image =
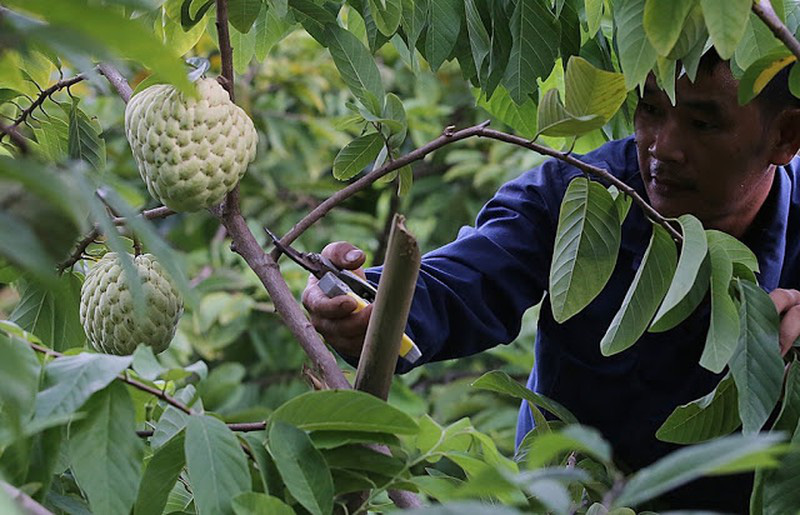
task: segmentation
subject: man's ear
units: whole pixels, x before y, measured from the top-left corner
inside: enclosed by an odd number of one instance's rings
[[[779,113],[774,121],[775,132],[775,136],[771,160],[772,164],[779,165],[784,165],[789,163],[795,156],[800,149],[800,108],[788,108]]]

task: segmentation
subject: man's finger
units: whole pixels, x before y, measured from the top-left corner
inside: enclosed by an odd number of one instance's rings
[[[785,312],[781,320],[780,329],[780,340],[781,354],[785,355],[792,346],[795,341],[800,337],[800,305],[794,305]]]
[[[330,298],[316,285],[307,287],[302,296],[302,301],[307,310],[311,313],[322,318],[335,319],[339,319],[350,315],[357,307],[357,302],[351,297],[344,295]]]
[[[322,250],[322,255],[328,258],[338,267],[351,270],[355,270],[359,268],[364,264],[366,257],[363,251],[348,242],[342,241],[329,244]]]
[[[783,289],[779,288],[774,290],[769,294],[779,314],[782,315],[789,309],[796,305],[800,304],[800,292],[793,289]]]

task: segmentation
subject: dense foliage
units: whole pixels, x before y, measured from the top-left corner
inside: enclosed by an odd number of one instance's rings
[[[333,379],[298,344],[311,338],[281,318],[295,312],[274,294],[282,282],[298,299],[308,273],[283,259],[279,279],[251,260],[244,233],[269,253],[272,245],[262,226],[281,235],[357,178],[385,173],[296,236],[295,248],[316,252],[331,240],[349,240],[365,250],[372,265],[384,261],[391,218],[400,211],[424,251],[450,241],[500,184],[542,161],[542,153],[583,152],[630,133],[637,89],[652,70],[662,88],[673,96],[676,69],[693,77],[702,54],[713,45],[741,79],[740,99],[747,102],[780,70],[791,65],[790,86],[800,94],[800,71],[786,42],[772,36],[778,27],[792,38],[800,27],[800,8],[793,0],[393,0],[3,0],[0,14],[0,356],[0,512],[19,513],[18,504],[35,501],[54,513],[314,513],[382,511],[409,504],[396,491],[414,491],[431,513],[626,513],[699,476],[758,469],[753,512],[784,513],[800,505],[800,365],[778,355],[776,310],[755,283],[756,260],[743,244],[684,215],[672,227],[654,217],[652,241],[636,280],[601,344],[608,356],[630,347],[645,330],[662,330],[680,322],[710,290],[713,323],[700,364],[712,371],[732,371],[710,395],[676,409],[657,434],[666,441],[693,445],[628,476],[615,465],[613,451],[596,430],[581,425],[567,409],[522,387],[519,381],[532,367],[536,308],[527,313],[519,341],[476,357],[424,366],[394,380],[388,403],[359,391],[323,388]],[[125,102],[154,84],[169,84],[188,99],[203,72],[234,92],[233,98],[255,124],[258,140],[255,161],[221,208],[173,214],[153,199],[142,180],[125,131]],[[129,356],[93,352],[80,321],[80,289],[89,270],[110,250],[119,254],[121,271],[134,278],[135,259],[121,257],[146,252],[159,261],[186,307],[170,347],[157,356],[144,344]],[[567,320],[595,298],[613,271],[620,228],[632,200],[612,185],[577,179],[569,187],[562,214],[549,291],[557,320]],[[499,130],[445,144],[421,160],[390,170],[394,162],[426,143],[485,120],[520,137],[504,142]],[[513,436],[519,399],[527,402],[538,424],[515,452]],[[146,313],[147,283],[130,283],[130,307],[140,318]],[[761,431],[775,408],[781,411],[770,432]],[[597,263],[588,276],[578,264],[587,258]],[[352,382],[354,369],[339,359],[338,364]],[[583,230],[584,224],[604,226],[607,234]],[[560,420],[546,422],[545,409]]]

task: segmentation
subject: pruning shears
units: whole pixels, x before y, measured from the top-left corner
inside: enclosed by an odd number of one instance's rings
[[[318,280],[318,286],[327,297],[331,298],[342,295],[348,295],[358,303],[354,313],[359,312],[375,300],[378,290],[369,282],[349,270],[339,268],[329,259],[321,254],[310,252],[300,252],[289,245],[282,244],[277,236],[264,226],[265,232],[269,235],[275,247],[293,261],[314,275]],[[420,350],[408,335],[404,334],[401,343],[399,355],[411,363],[416,362],[421,356]]]

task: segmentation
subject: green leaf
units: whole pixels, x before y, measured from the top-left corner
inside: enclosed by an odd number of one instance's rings
[[[537,106],[532,98],[527,98],[523,104],[518,105],[513,101],[505,87],[499,86],[492,94],[491,99],[487,99],[485,92],[478,89],[473,89],[473,94],[476,98],[477,104],[500,121],[511,128],[520,135],[526,138],[532,139],[536,136],[537,128]]]
[[[378,474],[395,476],[400,474],[403,470],[405,466],[404,462],[396,457],[390,456],[361,445],[349,445],[324,451],[322,455],[331,469],[348,469],[357,471],[370,472]]]
[[[49,161],[56,163],[62,163],[69,155],[69,142],[70,126],[66,120],[54,115],[40,121],[39,126],[33,129],[37,141],[39,150]]]
[[[254,31],[244,34],[233,28],[230,32],[230,39],[233,50],[233,61],[234,71],[239,74],[244,74],[247,70],[250,63],[255,53],[256,35]]]
[[[734,462],[768,452],[770,448],[778,442],[780,438],[773,434],[755,434],[730,436],[678,450],[639,471],[632,476],[622,490],[614,503],[613,507],[636,506],[702,476],[712,473]]]
[[[588,37],[593,38],[599,29],[602,18],[604,4],[603,0],[585,0],[585,12],[588,29]]]
[[[651,240],[640,265],[619,310],[615,316],[600,343],[601,353],[607,356],[623,351],[635,343],[645,331],[670,283],[670,279],[676,269],[677,251],[670,235],[663,227],[654,224]]]
[[[93,513],[129,513],[135,501],[140,478],[141,463],[143,456],[143,444],[134,431],[135,425],[134,409],[129,393],[122,383],[113,383],[108,387],[94,394],[85,405],[86,417],[73,423],[70,431],[69,448],[70,466],[82,490],[86,493]]]
[[[456,0],[427,0],[428,9],[427,28],[424,47],[425,57],[429,64],[432,71],[436,71],[450,55],[456,45],[461,29],[461,21],[460,3]]]
[[[343,79],[358,100],[374,115],[381,116],[383,112],[383,106],[385,93],[377,66],[369,51],[358,38],[348,31],[335,25],[328,25],[325,30],[325,36],[329,50],[336,66]]]
[[[254,29],[255,45],[255,59],[260,62],[264,60],[274,46],[286,36],[291,29],[292,25],[277,14],[275,9],[270,9],[266,8],[261,10],[256,20]]]
[[[796,358],[789,366],[786,375],[783,400],[781,410],[777,419],[773,427],[774,430],[792,432],[797,426],[800,421],[800,362]]]
[[[132,360],[132,356],[115,356],[100,354],[83,353],[73,356],[67,356],[56,358],[45,366],[45,389],[37,395],[35,406],[35,418],[40,419],[60,415],[68,415],[75,412],[79,408],[95,393],[103,389],[113,381],[119,374],[129,366]]]
[[[369,0],[369,5],[370,11],[379,31],[386,36],[390,37],[396,32],[401,20],[402,10],[401,0]]]
[[[602,121],[598,115],[591,115],[577,116],[570,113],[565,109],[559,98],[559,93],[557,89],[551,89],[545,93],[538,106],[537,115],[539,126],[539,134],[556,137],[566,137],[590,131],[602,126]]]
[[[65,29],[95,41],[102,47],[108,47],[124,57],[128,57],[141,63],[188,95],[194,95],[195,91],[188,79],[178,56],[170,49],[159,42],[150,30],[143,30],[139,21],[127,19],[115,8],[84,2],[62,2],[54,3],[48,0],[7,0],[6,5],[37,14],[57,29]]]
[[[416,422],[402,411],[373,396],[363,392],[351,390],[326,390],[306,393],[293,398],[276,409],[271,416],[270,421],[283,421],[305,430],[344,430],[402,434],[415,434],[418,428]]]
[[[720,57],[725,60],[729,59],[733,56],[737,46],[744,35],[753,0],[700,0],[704,16],[710,37]]]
[[[480,72],[483,68],[484,62],[491,52],[491,46],[490,36],[484,24],[477,6],[474,0],[465,0],[465,6],[466,24],[475,67]]]
[[[243,433],[241,436],[247,443],[258,469],[262,484],[264,488],[264,492],[274,494],[282,497],[285,488],[272,458],[266,448],[264,443],[266,432],[264,431]]]
[[[262,0],[227,0],[229,23],[242,34],[247,34],[252,27],[262,7]]]
[[[684,444],[694,443],[708,440],[729,434],[740,426],[737,399],[737,389],[732,376],[728,374],[710,393],[696,400],[678,407],[673,412],[661,426],[655,436],[662,441]]]
[[[561,324],[587,306],[601,291],[610,277],[615,265],[621,237],[617,210],[609,191],[598,183],[579,177],[570,182],[562,202],[550,275],[550,300],[554,319]]]
[[[330,471],[322,455],[314,446],[307,434],[302,430],[280,421],[274,421],[271,425],[269,431],[269,443],[268,448],[275,461],[276,466],[286,485],[287,489],[298,502],[307,510],[314,515],[326,515],[332,513],[334,488]]]
[[[4,356],[0,362],[0,377],[4,378],[0,386],[0,403],[2,407],[4,418],[4,429],[10,423],[13,431],[16,435],[23,429],[22,424],[26,423],[30,415],[34,402],[39,383],[41,367],[34,351],[26,341],[0,332],[0,356]]]
[[[781,458],[779,466],[771,470],[764,470],[763,491],[764,515],[775,515],[796,512],[800,502],[800,425],[792,437],[792,447],[788,453]]]
[[[181,7],[181,26],[184,31],[188,31],[198,23],[200,22],[207,11],[215,4],[214,0],[209,0],[196,9],[195,16],[193,19],[190,11],[193,0],[183,0]]]
[[[735,352],[740,333],[739,314],[729,292],[729,286],[733,273],[732,259],[723,245],[712,239],[711,233],[707,231],[709,246],[709,254],[711,269],[711,318],[704,349],[700,361],[700,365],[715,373],[721,372]]]
[[[47,252],[42,244],[35,235],[31,227],[4,213],[0,212],[0,231],[4,236],[0,241],[0,255],[31,273],[36,279],[51,287],[58,283],[52,258]]]
[[[537,393],[533,392],[510,377],[504,372],[497,370],[485,374],[471,384],[473,387],[505,394],[513,396],[526,401],[550,412],[561,420],[567,423],[577,423],[576,417],[566,408],[557,402]]]
[[[688,294],[675,306],[651,324],[648,331],[656,333],[666,331],[676,326],[687,318],[697,307],[704,299],[710,287],[711,267],[711,261],[709,256],[707,255],[700,267],[700,268]]]
[[[536,79],[546,77],[550,71],[556,58],[558,57],[561,34],[560,25],[545,2],[538,0],[518,0],[510,22],[513,43],[503,83],[514,101],[521,106],[530,95],[538,91]]]
[[[315,431],[310,435],[316,449],[329,449],[345,445],[360,443],[377,443],[389,446],[396,446],[400,445],[400,441],[395,435],[384,433],[353,431]]]
[[[764,424],[778,401],[781,393],[783,373],[783,362],[780,355],[778,332],[780,321],[775,307],[768,294],[756,285],[736,278],[735,283],[740,297],[739,312],[741,328],[738,346],[730,361],[730,368],[739,393],[739,412],[745,434],[757,433]]]
[[[571,425],[560,431],[543,433],[531,440],[527,451],[528,469],[533,469],[541,467],[563,453],[577,450],[603,462],[607,463],[611,461],[611,448],[609,444],[602,436],[598,430],[580,425]]]
[[[680,215],[678,220],[682,229],[683,241],[679,260],[669,288],[659,309],[655,316],[654,325],[658,324],[662,317],[669,315],[691,292],[696,282],[703,278],[699,273],[708,253],[708,244],[702,224],[697,218],[690,214]]]
[[[752,64],[762,57],[767,55],[774,51],[782,49],[783,45],[774,35],[772,31],[766,25],[755,13],[750,12],[748,21],[745,28],[744,34],[736,47],[734,54],[734,62],[740,69],[745,70]]]
[[[353,177],[359,173],[369,164],[374,161],[384,145],[383,137],[378,133],[369,133],[355,139],[346,145],[337,155],[334,160],[333,167],[333,174],[336,179],[341,180],[347,180]]]
[[[261,493],[251,492],[245,492],[235,497],[232,504],[235,515],[295,515],[295,511],[288,505],[276,497]]]
[[[565,96],[566,109],[572,114],[577,116],[596,115],[600,117],[604,123],[614,115],[627,97],[623,74],[610,72],[595,67],[585,59],[577,56],[571,56],[567,64],[565,80],[566,85]]]
[[[251,482],[246,458],[235,435],[224,423],[217,419],[206,415],[190,416],[186,426],[185,451],[187,467],[197,509],[199,514],[233,514],[231,502],[235,496],[250,489]]]
[[[649,73],[655,64],[658,54],[648,39],[643,26],[643,19],[645,0],[623,0],[619,5],[615,4],[614,17],[618,36],[619,56],[620,64],[625,75],[626,88],[631,89],[643,83]]]
[[[172,490],[186,462],[184,452],[185,434],[181,431],[156,451],[150,460],[143,474],[134,508],[134,515],[145,515],[153,513],[162,513]]]
[[[749,102],[758,95],[775,76],[784,68],[794,63],[797,58],[786,49],[782,48],[772,52],[757,60],[749,66],[739,81],[738,96],[739,105],[743,105]]]
[[[643,20],[644,29],[649,41],[659,54],[663,56],[668,55],[679,38],[687,16],[695,4],[695,0],[646,0],[644,9]]]
[[[14,310],[9,317],[10,321],[40,338],[47,346],[59,351],[75,347],[82,347],[86,340],[79,315],[81,280],[73,273],[61,275],[55,287],[47,288],[33,282],[25,282],[20,292],[21,298]]]

